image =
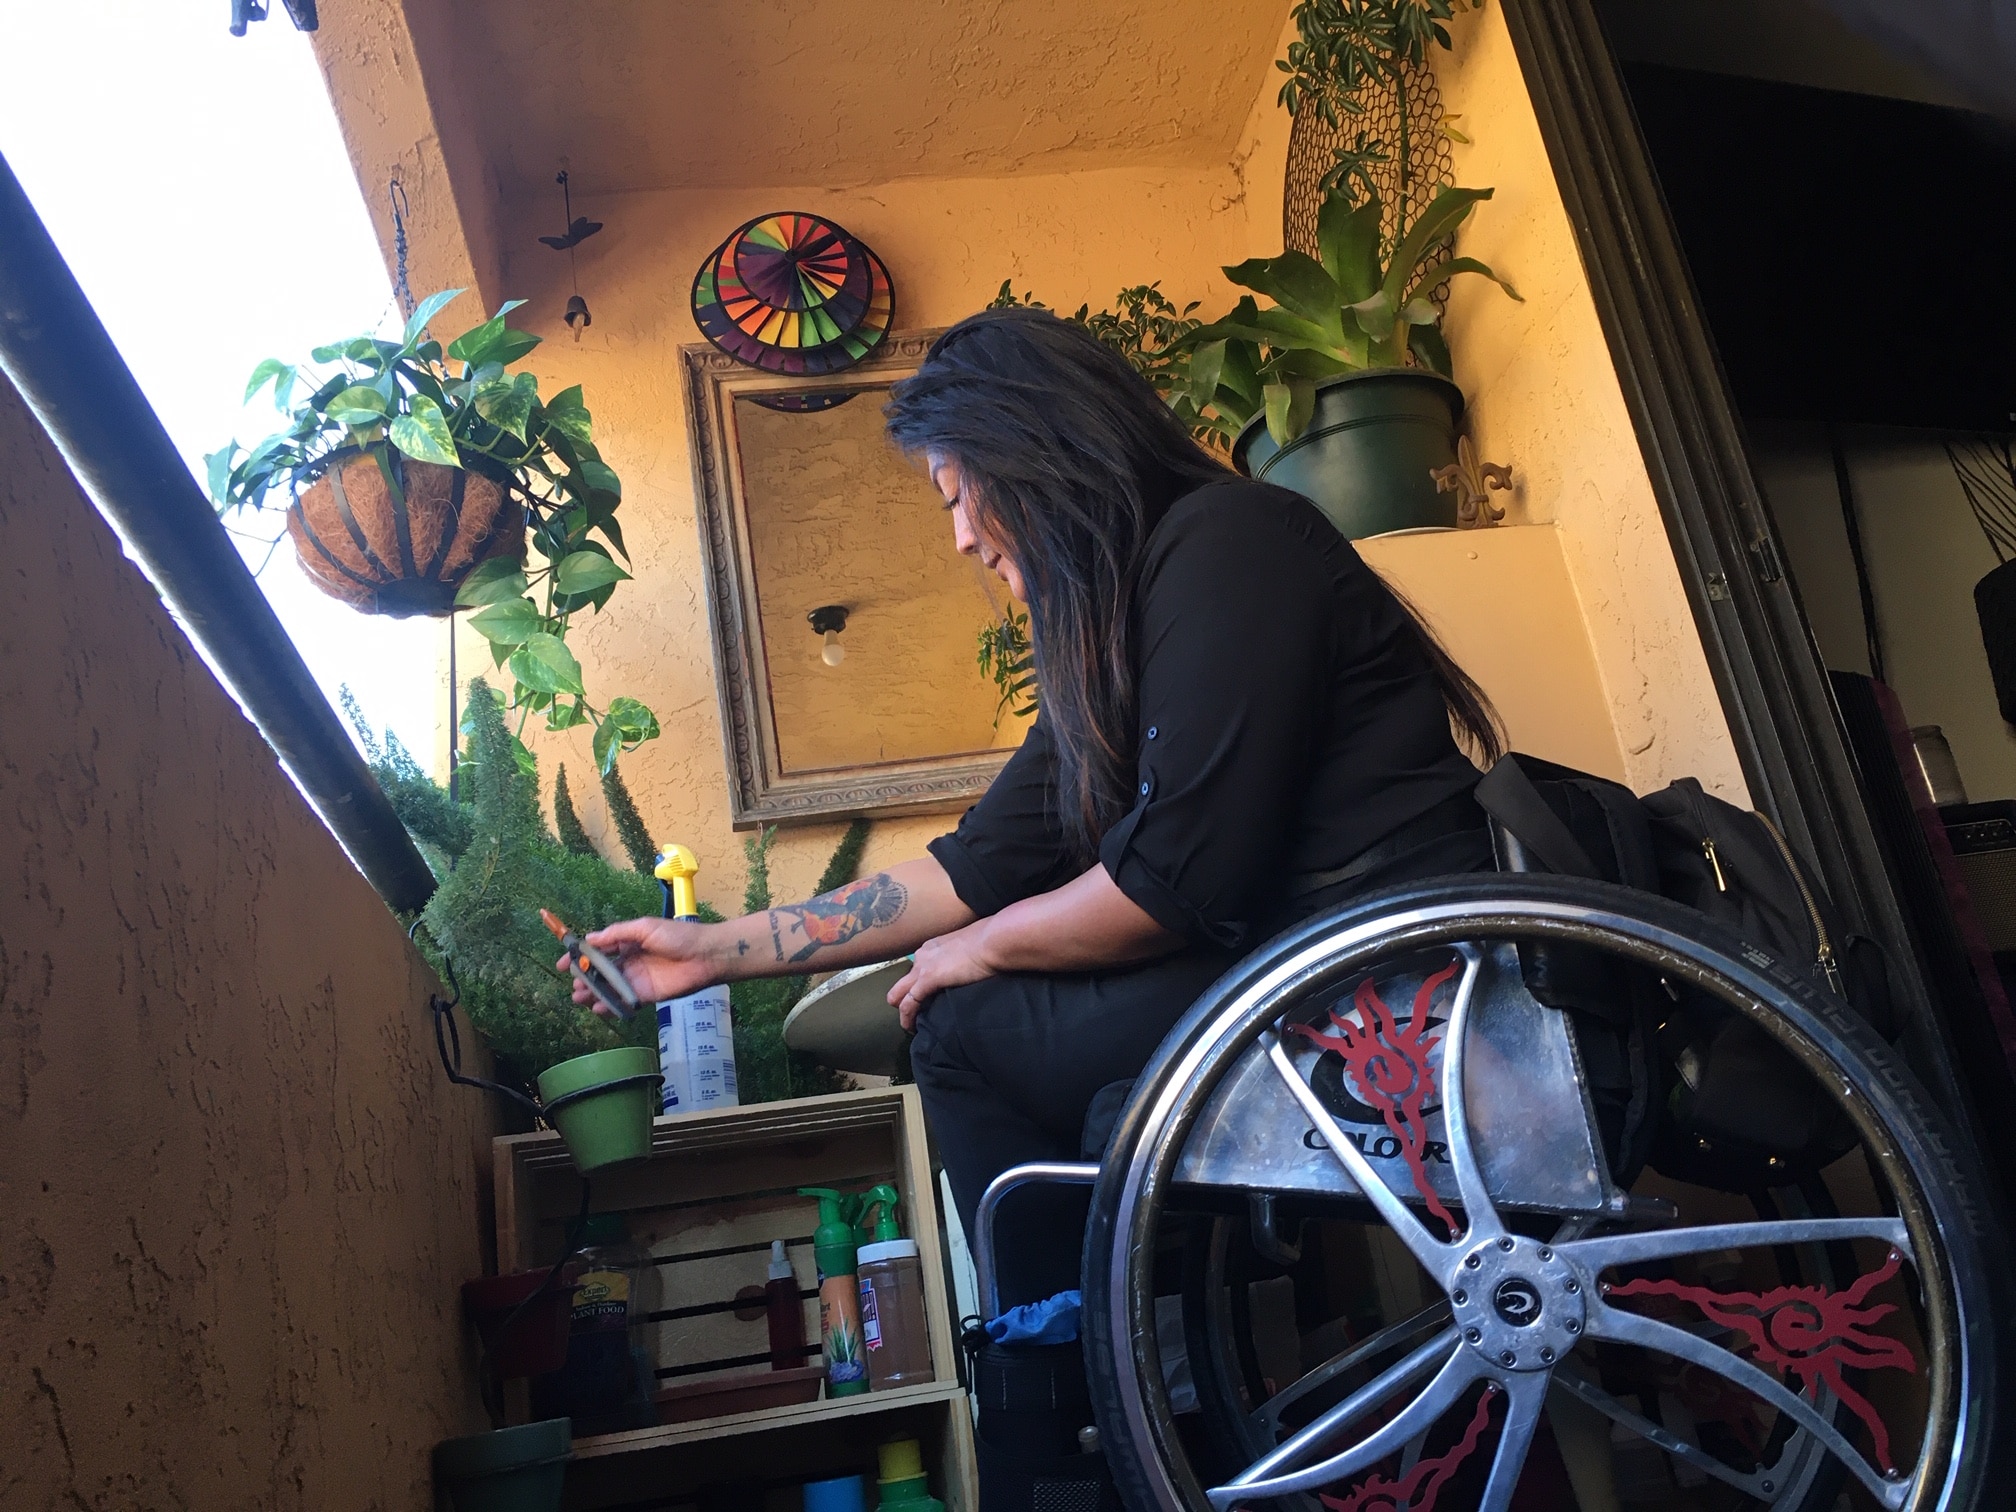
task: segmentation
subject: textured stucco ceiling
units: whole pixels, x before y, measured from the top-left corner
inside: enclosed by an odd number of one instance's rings
[[[479,135],[486,169],[508,200],[546,189],[562,156],[583,190],[603,191],[766,184],[857,184],[911,176],[987,176],[1087,166],[1223,161],[1267,75],[1288,0],[622,0],[455,0],[447,35],[454,57],[423,56],[432,94],[447,82]]]

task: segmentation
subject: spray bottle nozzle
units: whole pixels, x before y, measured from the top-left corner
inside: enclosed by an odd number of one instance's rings
[[[884,1182],[861,1194],[861,1208],[856,1227],[865,1242],[882,1242],[902,1238],[897,1212],[901,1199],[900,1194],[894,1186]],[[869,1219],[871,1213],[876,1215],[871,1234]]]
[[[697,859],[689,848],[672,843],[659,852],[653,875],[660,882],[664,898],[664,917],[683,918],[697,918],[698,910],[694,879],[699,869]]]
[[[822,1276],[844,1275],[853,1272],[857,1242],[854,1226],[846,1209],[852,1198],[831,1188],[806,1187],[798,1189],[800,1195],[816,1198],[819,1204],[819,1222],[814,1234],[815,1257]]]

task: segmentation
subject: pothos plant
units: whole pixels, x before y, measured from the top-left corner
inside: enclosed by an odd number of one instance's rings
[[[1368,369],[1416,365],[1449,377],[1450,359],[1431,294],[1450,278],[1467,273],[1490,278],[1515,300],[1521,298],[1510,284],[1477,259],[1453,255],[1448,244],[1455,231],[1492,190],[1444,188],[1403,232],[1389,255],[1381,245],[1381,202],[1374,196],[1355,203],[1347,187],[1332,190],[1318,214],[1318,258],[1294,250],[1224,268],[1226,277],[1272,301],[1264,308],[1248,295],[1225,318],[1197,328],[1186,337],[1188,400],[1222,435],[1233,436],[1257,413],[1264,413],[1269,434],[1282,446],[1306,429],[1321,380]]]
[[[555,732],[592,723],[594,755],[603,769],[660,731],[654,715],[637,699],[617,696],[601,709],[589,704],[579,661],[566,643],[571,617],[584,609],[599,611],[629,574],[617,559],[628,560],[617,518],[623,485],[594,444],[591,418],[578,385],[542,399],[536,374],[507,371],[539,345],[542,337],[508,326],[506,317],[524,301],[508,301],[492,317],[443,346],[429,334],[429,322],[463,290],[434,293],[416,308],[396,341],[367,334],[312,350],[308,365],[268,359],[256,367],[244,392],[247,403],[267,388],[287,424],[249,448],[233,443],[206,457],[210,493],[221,511],[260,508],[278,494],[290,500],[332,468],[359,456],[374,459],[393,494],[400,492],[393,455],[479,474],[503,486],[525,509],[531,555],[525,563],[497,556],[479,563],[462,582],[454,599],[514,681],[509,703],[520,730],[536,714]]]

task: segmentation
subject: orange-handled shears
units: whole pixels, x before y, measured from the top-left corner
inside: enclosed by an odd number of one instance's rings
[[[640,1001],[618,965],[600,950],[590,945],[552,912],[542,908],[539,915],[548,929],[560,940],[574,978],[585,982],[596,999],[620,1020],[629,1021],[640,1006]]]

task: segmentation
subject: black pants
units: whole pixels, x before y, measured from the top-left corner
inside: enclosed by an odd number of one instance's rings
[[[1091,974],[1001,976],[943,991],[919,1015],[912,1067],[969,1243],[978,1243],[974,1210],[988,1183],[1002,1170],[1025,1162],[1098,1159],[1102,1151],[1083,1149],[1084,1122],[1093,1099],[1105,1086],[1137,1077],[1161,1041],[1207,986],[1237,959],[1231,954],[1193,948],[1141,967]],[[1078,1287],[1088,1192],[1084,1189],[1033,1185],[1006,1199],[997,1215],[994,1254],[1003,1309]],[[1359,893],[1425,876],[1489,870],[1493,864],[1487,832],[1465,828],[1413,846],[1363,877],[1307,898],[1272,924],[1278,929]]]
[[[977,1243],[975,1208],[988,1183],[1005,1168],[1028,1162],[1085,1160],[1082,1139],[1087,1109],[1101,1088],[1136,1077],[1165,1035],[1201,993],[1234,959],[1229,953],[1188,950],[1145,966],[1092,974],[998,976],[935,995],[921,1015],[911,1053],[913,1070],[969,1243]],[[996,1219],[995,1245],[1002,1307],[1035,1301],[1079,1285],[1079,1253],[1088,1193],[1082,1188],[1031,1186],[1006,1199]]]

